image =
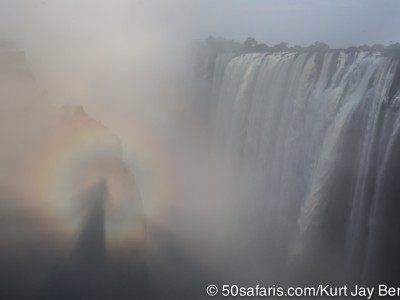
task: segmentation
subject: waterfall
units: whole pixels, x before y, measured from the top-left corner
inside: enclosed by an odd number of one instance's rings
[[[400,276],[400,203],[398,199],[400,192],[400,128],[399,62],[378,53],[344,50],[336,50],[324,53],[258,53],[235,56],[226,54],[215,59],[209,81],[209,97],[207,101],[209,116],[213,121],[213,133],[215,140],[224,150],[226,163],[234,167],[237,199],[231,200],[244,203],[235,218],[249,222],[239,222],[238,231],[248,233],[257,232],[257,252],[264,254],[266,267],[283,274],[305,274],[306,279],[347,280],[370,283]]]

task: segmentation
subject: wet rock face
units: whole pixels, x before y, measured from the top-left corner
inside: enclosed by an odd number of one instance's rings
[[[213,125],[210,130],[227,157],[227,163],[237,175],[231,182],[237,196],[234,221],[244,224],[239,230],[242,243],[250,245],[255,253],[254,264],[265,261],[265,270],[273,268],[272,281],[281,273],[284,282],[287,274],[294,274],[295,280],[302,282],[337,281],[374,283],[395,281],[400,275],[396,264],[390,264],[399,260],[398,242],[398,190],[395,179],[398,174],[398,157],[399,113],[398,109],[400,68],[398,60],[373,51],[349,49],[321,51],[252,53],[230,57],[225,54],[209,57],[214,62],[211,78],[198,76],[196,80],[204,83],[201,96],[193,108],[199,115],[205,113]],[[269,273],[261,271],[262,276],[267,277]],[[243,261],[237,258],[232,264]],[[247,266],[236,266],[241,270]]]

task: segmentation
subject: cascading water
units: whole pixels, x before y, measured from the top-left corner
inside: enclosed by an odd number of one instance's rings
[[[273,271],[275,277],[291,275],[296,280],[310,281],[317,280],[349,281],[371,283],[400,279],[400,221],[398,217],[400,210],[400,186],[397,182],[400,178],[400,115],[398,108],[400,103],[399,84],[399,62],[376,53],[359,51],[336,50],[327,52],[250,54],[235,56],[224,55],[215,58],[214,69],[208,77],[210,87],[207,108],[211,119],[215,138],[223,147],[227,162],[234,170],[237,199],[231,201],[246,202],[234,218],[247,222],[237,222],[238,229],[252,245],[252,251],[265,259],[265,267]],[[262,220],[263,226],[256,220]]]

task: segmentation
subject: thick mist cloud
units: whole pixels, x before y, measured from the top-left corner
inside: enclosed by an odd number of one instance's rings
[[[178,52],[176,45],[176,33],[167,26],[162,18],[167,4],[163,1],[120,1],[89,1],[4,1],[0,2],[1,26],[0,35],[12,37],[27,53],[30,66],[34,69],[35,77],[48,92],[51,99],[57,104],[77,104],[84,105],[88,112],[112,127],[113,120],[127,113],[143,120],[154,118],[154,102],[159,94],[167,94],[167,91],[155,91],[154,86],[168,86],[167,78],[171,78],[172,67],[175,63]],[[109,106],[110,97],[116,105]]]

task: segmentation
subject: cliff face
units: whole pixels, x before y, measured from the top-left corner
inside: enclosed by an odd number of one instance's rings
[[[23,52],[0,48],[0,103],[1,107],[0,112],[0,139],[2,146],[0,150],[0,183],[3,185],[12,185],[16,175],[16,165],[21,165],[21,158],[32,143],[32,142],[48,124],[47,111],[50,107],[46,104],[41,92],[37,87],[29,69],[26,63],[25,55]]]
[[[397,188],[398,167],[400,105],[399,76],[399,61],[376,52],[349,49],[320,52],[287,52],[253,53],[232,57],[222,55],[215,58],[211,71],[202,77],[206,83],[195,109],[209,119],[210,129],[215,140],[220,146],[235,177],[231,181],[237,199],[228,203],[236,203],[235,222],[249,224],[236,229],[243,235],[241,242],[253,246],[254,255],[245,262],[238,250],[236,262],[245,264],[236,269],[259,264],[260,256],[266,260],[265,270],[273,270],[271,280],[280,274],[286,279],[286,274],[292,274],[299,282],[346,281],[370,283],[389,282],[400,276],[400,268],[391,266],[398,265],[400,244],[398,240],[399,230]],[[259,276],[267,279],[268,271],[261,270]],[[263,242],[258,242],[261,235]]]
[[[113,262],[120,248],[131,255],[132,246],[140,253],[135,259],[120,256],[117,260],[126,262],[125,266],[140,265],[144,271],[144,220],[141,201],[133,175],[122,159],[122,141],[100,122],[92,118],[79,106],[67,106],[60,108],[53,106],[38,86],[27,63],[23,52],[3,47],[0,51],[0,255],[0,299],[34,299],[46,289],[54,292],[57,284],[49,279],[53,275],[67,274],[69,276],[79,273],[82,263],[71,267],[69,258],[75,255],[82,244],[86,245],[83,249],[92,249],[91,239],[87,238],[88,222],[90,226],[101,226],[104,243],[98,251],[104,252],[104,261],[108,262],[103,268],[99,279],[105,286],[112,272],[120,273],[121,269],[116,268]],[[107,186],[107,198],[100,209],[103,214],[102,221],[90,222],[90,216],[93,211],[93,204],[98,201],[84,195],[100,182]],[[75,293],[85,293],[85,282],[91,279],[80,277],[76,280],[63,283],[65,289],[74,289],[73,284],[82,286]],[[62,271],[53,271],[56,266],[61,266]],[[119,289],[116,280],[112,288]],[[91,232],[98,232],[95,227]],[[137,276],[142,280],[144,276]],[[119,246],[115,247],[116,240]]]
[[[61,108],[56,107],[46,98],[45,94],[38,86],[27,63],[24,52],[2,47],[0,51],[0,141],[0,187],[13,191],[23,198],[36,198],[36,201],[44,201],[43,194],[37,194],[38,190],[50,189],[50,176],[61,175],[56,173],[55,168],[63,168],[69,172],[68,167],[75,167],[75,174],[70,173],[71,177],[80,177],[78,167],[92,168],[101,161],[106,161],[110,165],[124,165],[122,158],[122,148],[120,139],[109,131],[101,123],[87,115],[81,106],[65,106]],[[94,177],[90,182],[86,182],[86,188],[95,181]],[[39,182],[48,186],[38,186]],[[39,181],[34,179],[42,177]]]

